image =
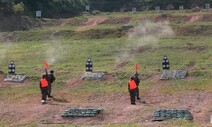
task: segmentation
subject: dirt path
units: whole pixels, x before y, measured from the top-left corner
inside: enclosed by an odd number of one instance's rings
[[[85,125],[90,126],[97,125],[120,124],[128,124],[135,123],[139,125],[146,126],[162,126],[168,123],[167,121],[161,122],[152,122],[152,114],[155,110],[163,108],[171,109],[175,108],[180,109],[188,108],[194,117],[194,121],[198,121],[204,126],[209,122],[209,118],[212,112],[212,93],[207,93],[203,91],[189,92],[182,94],[161,94],[160,91],[163,87],[164,82],[159,80],[159,75],[155,75],[150,77],[149,81],[155,84],[147,94],[143,94],[143,98],[146,102],[146,104],[141,103],[140,101],[136,101],[136,105],[131,105],[130,102],[128,93],[99,93],[91,94],[87,97],[87,101],[83,103],[76,103],[69,101],[72,98],[64,98],[61,96],[63,91],[54,95],[57,97],[53,99],[48,99],[48,104],[42,105],[40,101],[40,94],[30,95],[20,99],[20,101],[0,102],[0,108],[4,110],[0,114],[0,122],[8,122],[11,124],[8,126],[22,126],[27,125],[31,123],[35,123],[39,126],[46,126],[66,124],[78,125]],[[71,118],[65,119],[60,116],[68,107],[76,107],[87,108],[85,107],[99,108],[104,109],[102,113],[96,117],[88,118]],[[80,85],[82,81],[81,81],[79,77],[67,82],[67,87],[76,87]],[[176,124],[177,126],[177,122],[173,122],[172,125]],[[14,94],[9,96],[15,96]]]
[[[89,29],[94,26],[99,24],[107,20],[108,18],[103,17],[99,17],[97,18],[93,18],[89,19],[85,22],[82,24],[83,25],[79,27],[75,30],[77,31],[81,31]]]
[[[174,108],[179,109],[189,109],[193,116],[195,121],[199,121],[204,124],[209,122],[210,111],[212,113],[212,107],[210,106],[212,103],[212,93],[198,92],[187,93],[179,95],[177,94],[165,95],[160,93],[160,91],[163,87],[164,81],[160,81],[160,75],[153,75],[149,80],[155,85],[147,94],[143,95],[143,98],[146,102],[146,104],[141,103],[140,101],[136,101],[136,105],[130,105],[129,95],[125,93],[115,93],[111,94],[105,93],[99,93],[93,94],[88,97],[89,102],[78,104],[65,104],[74,107],[94,107],[103,109],[103,113],[97,117],[93,118],[80,118],[62,119],[60,116],[54,117],[50,123],[61,123],[81,125],[99,125],[118,124],[124,124],[133,123],[142,124],[142,126],[160,126],[166,124],[166,121],[162,122],[152,122],[152,114],[155,110],[163,108],[172,109]]]
[[[191,23],[202,19],[204,17],[201,15],[195,15],[191,16],[188,16],[187,19],[187,23]]]

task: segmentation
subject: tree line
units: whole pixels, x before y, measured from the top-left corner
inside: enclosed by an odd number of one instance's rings
[[[11,15],[23,15],[34,16],[36,11],[40,10],[41,12],[42,10],[42,16],[45,17],[59,17],[72,16],[80,14],[81,12],[85,10],[85,6],[88,4],[87,1],[88,0],[0,0],[0,15],[8,16]]]
[[[160,9],[177,9],[182,5],[186,9],[190,9],[197,6],[202,7],[204,7],[206,3],[209,3],[212,7],[212,0],[0,0],[0,15],[8,16],[11,15],[24,15],[33,16],[35,15],[35,11],[40,10],[42,11],[42,16],[45,17],[60,17],[73,16],[81,14],[85,9],[88,4],[91,10],[97,10],[105,12],[108,11],[120,11],[121,9],[125,11],[129,11],[130,10],[134,7],[138,8],[141,10],[145,8],[143,7],[148,7],[150,10],[155,8],[155,6],[160,6]]]

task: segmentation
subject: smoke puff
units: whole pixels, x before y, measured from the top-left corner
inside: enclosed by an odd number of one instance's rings
[[[155,23],[147,20],[145,21],[140,22],[138,26],[134,27],[133,31],[128,34],[128,43],[127,48],[123,51],[120,52],[117,57],[118,58],[117,61],[124,60],[124,61],[132,59],[136,53],[132,53],[132,51],[138,51],[141,47],[149,45],[151,45],[153,49],[154,48],[158,46],[159,40],[162,38],[166,38],[173,37],[174,35],[174,33],[171,27],[167,24]]]
[[[129,34],[129,39],[135,39],[133,38],[139,39],[139,40],[143,38],[145,39],[146,37],[150,38],[151,37],[154,39],[158,39],[166,37],[171,37],[175,34],[174,33],[171,27],[166,24],[156,23],[154,23],[150,21],[144,21],[142,22],[138,25],[138,26],[133,29],[133,32]],[[141,41],[140,43],[142,43]]]
[[[46,46],[44,50],[46,51],[46,59],[49,64],[50,65],[54,64],[58,61],[63,59],[63,58],[67,52],[64,50],[64,46],[60,43],[60,41],[53,40],[53,42],[47,46]]]

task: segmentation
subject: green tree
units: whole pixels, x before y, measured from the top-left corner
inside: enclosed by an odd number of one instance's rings
[[[8,16],[12,14],[13,14],[13,9],[12,8],[14,4],[14,0],[0,0],[0,14],[5,15],[3,16]]]
[[[131,3],[135,1],[136,0],[114,0],[116,1],[112,0],[89,0],[90,5],[92,10],[108,11],[118,11],[123,7],[128,7],[129,5],[129,3]]]
[[[23,14],[24,10],[24,6],[23,2],[21,2],[13,6],[13,9],[16,14]]]

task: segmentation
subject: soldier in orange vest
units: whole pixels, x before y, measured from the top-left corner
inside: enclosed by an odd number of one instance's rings
[[[45,74],[43,74],[41,79],[40,80],[40,88],[42,95],[42,102],[41,100],[42,104],[46,104],[46,100],[48,93],[48,82],[47,75]]]
[[[128,81],[128,89],[130,93],[130,100],[132,105],[136,105],[135,100],[137,90],[137,86],[135,81],[134,80],[134,75],[133,77],[132,75],[131,80]]]

